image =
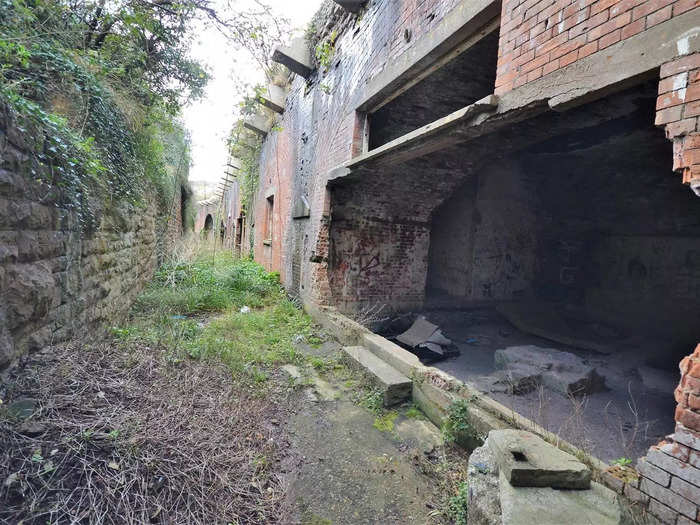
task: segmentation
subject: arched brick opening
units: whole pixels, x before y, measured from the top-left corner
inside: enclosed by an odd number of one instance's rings
[[[211,232],[213,229],[213,218],[211,214],[207,214],[205,218],[203,231],[207,233]]]

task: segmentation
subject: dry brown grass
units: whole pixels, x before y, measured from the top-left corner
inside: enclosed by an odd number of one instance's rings
[[[10,376],[6,384],[12,385],[4,394],[5,408],[0,414],[0,523],[232,523],[283,523],[283,481],[278,474],[286,445],[276,422],[284,419],[286,388],[281,381],[269,380],[264,387],[236,384],[226,366],[199,361],[170,362],[166,351],[135,345],[124,348],[112,343],[94,347],[74,346],[50,349],[27,358]],[[18,397],[37,400],[37,409],[30,422],[41,424],[39,435],[31,437],[6,409]]]

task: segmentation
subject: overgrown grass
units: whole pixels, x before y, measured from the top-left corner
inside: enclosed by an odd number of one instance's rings
[[[173,363],[186,359],[219,359],[228,365],[235,375],[244,374],[259,384],[267,379],[266,367],[278,364],[298,362],[302,359],[294,345],[294,340],[300,336],[310,338],[313,330],[310,318],[286,296],[279,282],[279,275],[265,271],[260,265],[249,260],[235,259],[228,253],[199,255],[191,262],[180,262],[163,266],[157,273],[153,281],[136,302],[129,323],[114,329],[115,334],[124,341],[135,340],[168,347]]]

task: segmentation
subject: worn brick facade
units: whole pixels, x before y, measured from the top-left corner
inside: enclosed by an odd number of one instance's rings
[[[548,74],[595,53],[602,52],[614,44],[697,7],[698,0],[503,0],[502,10],[498,68],[495,93],[503,93]]]
[[[324,6],[327,24],[321,37],[337,30],[336,50],[327,72],[317,68],[308,79],[294,78],[288,90],[286,106],[262,144],[260,184],[253,209],[255,258],[279,273],[287,289],[308,304],[329,304],[347,311],[381,303],[400,311],[426,305],[431,288],[441,289],[452,299],[487,302],[545,298],[594,312],[630,330],[654,332],[654,336],[678,341],[684,352],[700,338],[692,321],[699,312],[700,273],[695,254],[700,248],[695,197],[680,183],[695,187],[700,159],[697,100],[700,4],[695,0],[563,0],[506,0],[501,3],[434,0],[404,2],[368,1],[361,17],[348,16],[330,2]],[[664,523],[697,523],[694,481],[655,460],[672,456],[663,443],[639,463],[643,481],[617,487]],[[698,389],[687,373],[674,444],[694,434]],[[688,457],[672,458],[695,469],[693,449],[686,443],[675,447]],[[292,210],[302,197],[310,204],[310,217],[293,217]],[[274,204],[270,237],[262,235],[261,224],[267,224],[271,196]],[[491,60],[491,39],[498,33],[498,45]]]
[[[159,214],[155,199],[149,196],[141,207],[118,203],[109,210],[98,209],[99,225],[93,233],[83,233],[74,213],[62,206],[52,195],[51,190],[28,176],[39,135],[20,131],[10,111],[3,107],[0,124],[0,290],[0,368],[4,368],[25,351],[36,349],[74,337],[97,336],[107,326],[123,315],[151,276],[159,261],[159,256],[167,252],[182,231],[179,191],[169,217]]]

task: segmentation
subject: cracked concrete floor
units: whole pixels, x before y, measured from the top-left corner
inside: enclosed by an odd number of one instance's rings
[[[374,427],[376,415],[352,401],[353,389],[341,382],[312,372],[306,382],[311,385],[303,392],[300,407],[289,421],[288,430],[295,475],[290,482],[288,496],[297,510],[296,523],[318,525],[405,524],[446,523],[439,510],[442,495],[437,480],[421,467],[430,455],[435,462],[435,452],[442,444],[440,431],[425,419],[406,417],[407,406],[398,407],[392,430],[381,431]]]

